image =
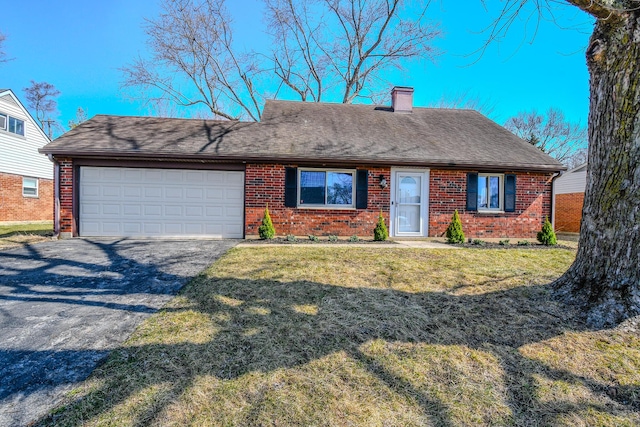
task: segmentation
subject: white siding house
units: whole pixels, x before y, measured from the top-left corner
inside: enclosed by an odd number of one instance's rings
[[[44,155],[39,153],[38,149],[50,142],[48,138],[11,90],[0,89],[0,173],[4,173],[36,178],[53,179],[53,163]]]
[[[554,194],[584,193],[586,186],[586,179],[587,165],[586,163],[566,172],[554,181]]]

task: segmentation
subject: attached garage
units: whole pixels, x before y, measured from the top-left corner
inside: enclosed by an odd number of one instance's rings
[[[79,235],[88,237],[99,236],[124,237],[189,237],[244,238],[244,171],[134,168],[81,166],[79,177]]]

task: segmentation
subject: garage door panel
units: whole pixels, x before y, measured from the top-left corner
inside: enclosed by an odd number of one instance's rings
[[[244,205],[244,173],[237,171],[208,171],[164,169],[80,167],[80,234],[86,236],[99,236],[162,237],[199,236],[241,238],[244,233],[243,215]]]

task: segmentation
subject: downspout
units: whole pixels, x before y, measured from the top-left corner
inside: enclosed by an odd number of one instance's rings
[[[59,238],[60,230],[60,203],[59,182],[59,178],[60,168],[59,164],[52,154],[48,154],[48,158],[54,165],[54,236],[56,239]]]
[[[551,184],[552,188],[550,204],[551,210],[551,223],[554,230],[555,232],[555,181],[561,174],[560,172],[556,172],[552,178],[551,180]]]

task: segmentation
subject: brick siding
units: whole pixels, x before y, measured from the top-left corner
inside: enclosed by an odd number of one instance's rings
[[[38,178],[38,197],[24,197],[22,193],[23,187],[23,177],[19,175],[0,173],[0,221],[48,221],[53,220],[53,181],[48,179]]]
[[[451,220],[454,210],[458,210],[466,237],[482,237],[487,238],[514,237],[533,238],[540,229],[546,216],[551,218],[551,174],[527,173],[516,173],[516,208],[514,213],[498,213],[494,214],[466,211],[466,187],[467,171],[431,170],[430,175],[429,236],[443,236]]]
[[[322,236],[332,235],[345,236],[357,235],[365,237],[372,236],[381,209],[387,225],[389,224],[390,185],[383,189],[379,185],[379,176],[383,175],[390,183],[390,168],[368,168],[364,166],[357,169],[365,169],[369,170],[368,189],[368,209],[334,210],[330,209],[293,208],[284,206],[285,172],[285,166],[294,166],[296,165],[258,164],[248,164],[246,168],[245,183],[245,233],[247,237],[257,236],[267,203],[278,236],[291,234],[299,236],[313,235]]]
[[[582,210],[584,201],[584,193],[578,193],[556,194],[555,201],[555,230],[559,232],[579,232],[582,214]]]
[[[60,203],[60,233],[75,233],[73,212],[74,192],[73,185],[74,181],[73,170],[73,163],[71,159],[58,159],[59,167],[59,173],[60,187],[59,191]]]

